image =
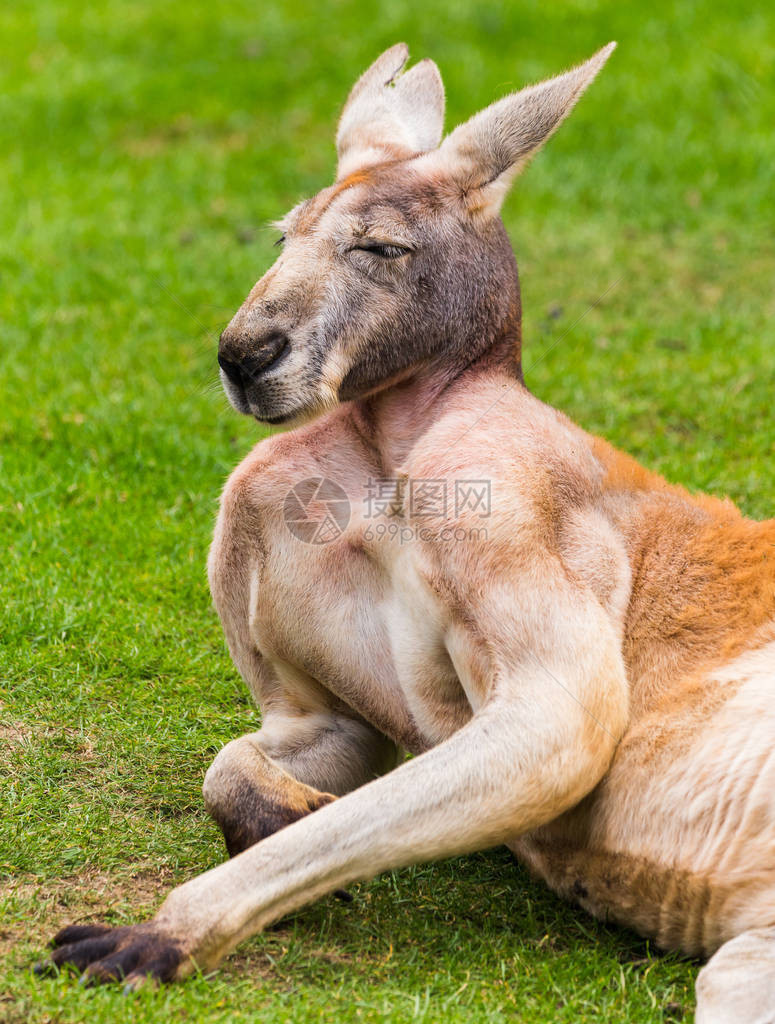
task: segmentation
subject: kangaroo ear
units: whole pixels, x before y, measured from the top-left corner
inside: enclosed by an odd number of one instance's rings
[[[445,173],[461,186],[471,209],[491,215],[497,214],[516,174],[549,137],[569,113],[583,92],[595,77],[617,44],[612,41],[586,62],[566,73],[514,93],[489,106],[453,131],[444,141],[437,153],[428,158],[436,166],[437,160]]]
[[[383,53],[355,84],[341,114],[336,139],[339,161],[337,175],[339,179],[367,165],[390,159],[401,159],[437,148],[442,134],[444,110],[444,91],[440,74],[434,62],[424,59],[406,73],[401,74],[409,55],[407,44],[399,43]]]

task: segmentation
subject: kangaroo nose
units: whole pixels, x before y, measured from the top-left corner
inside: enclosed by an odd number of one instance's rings
[[[218,362],[221,368],[230,381],[237,386],[243,388],[258,379],[263,372],[276,363],[289,346],[289,339],[284,332],[275,330],[262,338],[256,349],[254,339],[246,344],[245,339],[237,339],[236,343],[226,330],[221,336],[219,345]],[[249,346],[255,350],[249,354],[241,354]]]

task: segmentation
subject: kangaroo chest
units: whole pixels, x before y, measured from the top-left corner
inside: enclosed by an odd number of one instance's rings
[[[473,713],[445,648],[445,611],[424,580],[424,548],[420,532],[409,524],[404,510],[406,481],[397,474],[389,475],[366,454],[345,444],[307,449],[303,457],[273,462],[271,506],[264,519],[262,563],[251,600],[251,635],[283,685],[298,692],[317,685],[344,702],[405,748],[416,753],[450,736]]]

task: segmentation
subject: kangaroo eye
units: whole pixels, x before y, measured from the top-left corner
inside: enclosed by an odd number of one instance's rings
[[[285,243],[286,239],[286,235],[282,234],[280,238],[279,238],[273,243],[274,247],[281,247]]]
[[[379,243],[373,242],[363,242],[357,246],[358,249],[372,253],[377,256],[384,259],[397,259],[411,251],[408,248],[394,244]]]

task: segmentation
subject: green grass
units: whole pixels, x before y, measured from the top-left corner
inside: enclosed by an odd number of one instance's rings
[[[245,946],[215,976],[126,1000],[113,989],[82,990],[68,976],[38,982],[26,970],[57,926],[76,917],[128,922],[150,911],[167,887],[221,860],[221,841],[202,810],[199,785],[219,745],[256,725],[257,714],[228,658],[207,592],[204,565],[218,492],[227,474],[261,433],[231,412],[215,383],[215,338],[272,256],[266,221],[332,180],[335,115],[355,75],[384,47],[402,38],[440,63],[448,89],[449,125],[520,84],[562,69],[616,37],[621,47],[572,117],[516,187],[505,213],[522,269],[527,377],[536,393],[678,482],[734,497],[750,515],[772,514],[775,345],[773,159],[775,17],[763,5],[576,0],[557,4],[394,0],[376,13],[354,0],[280,3],[37,0],[0,8],[0,395],[0,518],[2,525],[0,768],[0,1020],[9,1022],[222,1021],[689,1021],[696,966],[658,954],[634,935],[598,924],[544,891],[501,850],[388,875],[358,888],[351,906],[326,899]]]

